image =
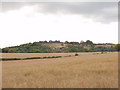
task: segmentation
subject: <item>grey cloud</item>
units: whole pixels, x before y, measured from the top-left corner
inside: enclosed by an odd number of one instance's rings
[[[108,22],[113,22],[117,21],[118,16],[116,15],[118,15],[117,12],[118,14],[117,7],[117,3],[109,2],[110,3],[106,2],[107,3],[103,2],[99,2],[99,3],[94,2],[90,2],[88,3],[49,3],[49,4],[44,6],[43,11],[45,13],[55,13],[60,12],[60,11],[65,13],[76,14],[81,15],[85,17],[92,18],[96,21],[99,21],[107,23]]]
[[[63,2],[51,2],[37,3],[37,2],[35,3],[31,2],[33,3],[28,2],[24,3],[26,2],[18,2],[20,3],[16,2],[6,3],[4,2],[2,5],[3,12],[5,12],[9,10],[19,9],[20,8],[27,5],[36,5],[38,6],[38,13],[41,12],[45,14],[53,13],[57,13],[61,12],[65,14],[73,14],[82,15],[84,17],[92,18],[93,20],[104,23],[115,22],[117,21],[118,17],[118,13],[117,9],[118,7],[118,3],[116,2],[83,2],[85,3],[79,2],[65,2],[67,3]],[[42,10],[40,9],[39,8],[42,8]]]
[[[2,2],[2,12],[6,12],[12,10],[20,9],[20,8],[25,6],[28,5],[32,5],[32,3],[24,2]]]

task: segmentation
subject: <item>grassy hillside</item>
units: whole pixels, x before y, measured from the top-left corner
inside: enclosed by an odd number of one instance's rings
[[[99,52],[103,51],[101,52],[106,51],[117,51],[118,49],[116,45],[114,44],[94,44],[92,41],[88,40],[85,42],[70,42],[66,41],[66,42],[55,41],[51,41],[47,42],[48,41],[42,41],[31,43],[23,44],[19,46],[7,47],[2,49],[2,52],[5,53],[61,53],[76,52],[97,52],[101,51]]]

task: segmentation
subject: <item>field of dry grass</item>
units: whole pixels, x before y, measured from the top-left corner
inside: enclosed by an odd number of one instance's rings
[[[34,57],[38,57],[51,56],[61,56],[74,55],[74,53],[11,53],[13,54],[9,53],[3,53],[2,56],[2,58],[21,58]]]
[[[0,61],[0,90],[2,87],[2,61]]]
[[[0,59],[0,89],[2,89],[2,61]],[[2,58],[2,54],[0,52],[0,58]]]
[[[66,57],[50,59],[45,59],[29,60],[23,61],[25,60],[17,61],[4,61],[2,62],[3,68],[2,67],[3,72],[2,81],[3,88],[117,88],[118,86],[118,53],[116,52],[114,53],[106,53],[102,54],[90,53],[79,53],[79,56]],[[44,55],[52,55],[50,54],[41,54],[37,53],[32,54],[28,53],[27,54],[23,53],[19,54],[19,53],[15,54],[3,54],[3,57],[11,57],[9,58],[16,57],[26,57],[30,56],[31,57],[39,55],[43,56]],[[67,55],[73,55],[73,53],[68,53]],[[66,55],[65,53],[64,53],[60,55]],[[55,55],[59,55],[54,53],[53,53]]]

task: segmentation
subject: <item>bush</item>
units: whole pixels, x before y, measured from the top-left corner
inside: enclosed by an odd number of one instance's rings
[[[4,61],[13,60],[23,60],[20,58],[4,58],[0,59],[0,60]]]
[[[102,55],[104,52],[101,52]]]
[[[75,55],[76,56],[78,56],[77,52]]]

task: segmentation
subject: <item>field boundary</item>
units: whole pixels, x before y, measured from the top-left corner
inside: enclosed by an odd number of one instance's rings
[[[75,54],[75,55],[62,56],[52,56],[40,57],[33,57],[21,58],[1,58],[0,60],[5,61],[18,60],[25,60],[38,59],[43,59],[56,58],[68,57],[75,56],[79,56]]]

